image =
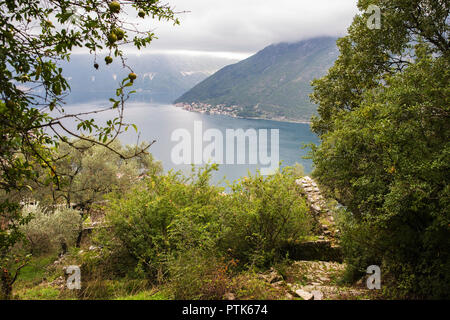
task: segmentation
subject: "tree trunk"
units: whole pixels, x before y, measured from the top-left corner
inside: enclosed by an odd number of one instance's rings
[[[76,242],[76,248],[80,248],[82,239],[83,229],[84,212],[83,209],[80,212],[80,223],[78,235]]]
[[[82,237],[83,231],[81,227],[76,241],[76,247],[79,248],[80,248],[81,244]]]
[[[3,300],[9,300],[11,299],[12,291],[12,285],[10,277],[8,271],[3,270],[2,272],[1,279],[1,284],[0,299]]]

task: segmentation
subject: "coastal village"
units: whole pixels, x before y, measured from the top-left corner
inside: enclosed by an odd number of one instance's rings
[[[233,117],[238,117],[238,113],[244,108],[236,105],[228,106],[224,104],[214,105],[209,104],[200,102],[194,102],[192,103],[179,103],[175,104],[175,106],[183,109],[188,111],[201,113],[206,114],[212,114],[225,115]]]
[[[257,116],[253,115],[249,115],[248,111],[246,112],[245,108],[241,106],[235,105],[230,106],[224,104],[212,105],[207,103],[199,102],[181,102],[175,104],[175,106],[184,110],[192,112],[196,112],[204,114],[213,115],[222,115],[229,116],[235,118],[258,119],[287,122],[296,123],[303,123],[310,124],[310,121],[305,119],[293,119],[286,116],[276,116],[268,114],[261,110],[258,105],[254,106],[253,110],[258,114]]]

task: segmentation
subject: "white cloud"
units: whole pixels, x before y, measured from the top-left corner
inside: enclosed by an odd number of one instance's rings
[[[170,23],[151,21],[151,27],[159,38],[152,43],[148,50],[179,50],[225,52],[231,52],[243,54],[255,52],[270,44],[285,41],[296,41],[317,36],[339,36],[344,35],[354,16],[358,11],[356,6],[357,0],[256,0],[166,0],[177,11],[190,11],[178,15],[181,21],[181,26],[174,26]]]

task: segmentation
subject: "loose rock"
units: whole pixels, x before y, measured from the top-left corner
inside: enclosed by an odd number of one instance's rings
[[[313,294],[308,292],[301,289],[297,289],[295,292],[296,294],[304,300],[311,300],[315,297],[314,296]]]
[[[312,290],[313,300],[321,300],[323,299],[323,295],[321,291],[317,290],[314,290],[313,292]]]
[[[225,293],[224,298],[226,300],[235,300],[236,298],[234,294],[232,293],[227,292],[229,293]]]

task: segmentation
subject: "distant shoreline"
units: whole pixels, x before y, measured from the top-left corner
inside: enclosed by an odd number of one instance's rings
[[[302,120],[284,120],[277,118],[271,118],[253,117],[234,117],[236,118],[254,120],[267,120],[271,121],[289,123],[293,123],[306,124],[311,125],[311,123],[310,121]]]
[[[291,123],[306,124],[311,125],[311,121],[303,120],[298,120],[277,118],[255,117],[247,117],[239,116],[232,114],[229,112],[223,112],[225,111],[217,112],[210,112],[202,110],[198,110],[198,109],[192,107],[191,104],[177,103],[172,105],[176,107],[176,108],[180,108],[187,111],[192,112],[209,115],[221,115],[226,116],[232,118],[240,119],[255,120],[263,120],[279,122],[287,123]]]

